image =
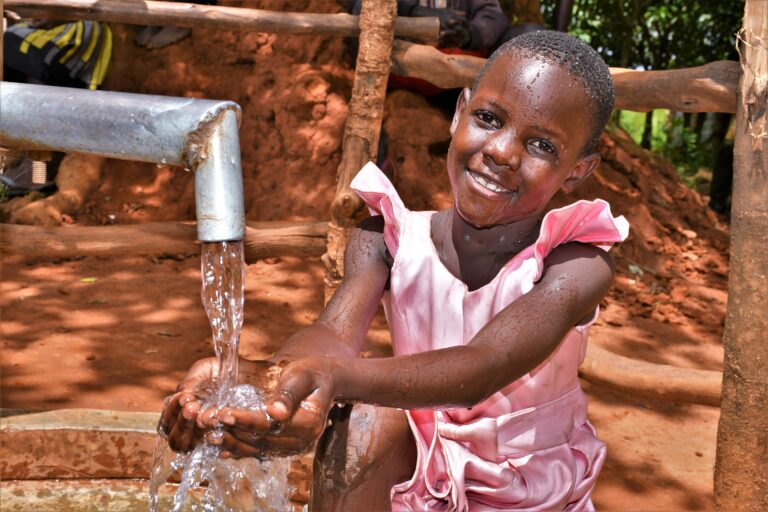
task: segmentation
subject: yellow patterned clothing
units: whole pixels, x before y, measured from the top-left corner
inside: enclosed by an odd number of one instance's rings
[[[4,60],[5,66],[28,78],[50,85],[77,87],[96,89],[102,84],[109,69],[112,51],[113,36],[110,27],[105,23],[93,21],[61,22],[53,27],[37,28],[25,22],[16,24],[8,28],[4,35]]]

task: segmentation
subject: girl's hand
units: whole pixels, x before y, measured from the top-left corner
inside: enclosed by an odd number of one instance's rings
[[[165,401],[158,430],[167,436],[170,447],[176,451],[187,452],[200,443],[207,432],[220,425],[217,420],[219,410],[215,405],[203,409],[198,396],[201,390],[213,388],[213,380],[219,375],[219,366],[217,358],[211,357],[195,362],[177,388],[177,393],[169,397]],[[266,393],[273,391],[283,365],[261,360],[252,361],[240,358],[238,364],[240,382],[244,382],[250,384]]]
[[[159,431],[167,436],[170,447],[176,451],[186,452],[191,449],[201,434],[196,428],[196,421],[201,405],[195,393],[203,383],[212,381],[219,371],[217,359],[212,357],[200,360],[193,364],[177,388],[177,393],[166,398],[158,427]]]
[[[272,394],[266,401],[266,411],[250,411],[228,408],[221,409],[217,416],[218,421],[228,426],[220,440],[209,438],[209,442],[220,444],[225,453],[221,456],[247,457],[286,456],[298,454],[311,448],[327,426],[327,418],[335,396],[333,371],[334,367],[332,360],[324,357],[312,357],[297,360],[287,365],[282,372]]]

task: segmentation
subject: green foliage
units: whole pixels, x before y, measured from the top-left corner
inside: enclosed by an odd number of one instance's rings
[[[735,36],[741,25],[745,0],[575,0],[569,32],[585,41],[598,51],[610,66],[649,70],[667,69],[696,66],[718,60],[736,60]],[[680,114],[675,115],[669,121],[670,113],[666,111],[655,111],[650,135],[651,149],[667,157],[675,164],[682,179],[690,184],[701,167],[713,167],[716,148],[721,141],[708,140],[702,144],[700,133],[689,128]],[[646,127],[644,113],[622,112],[618,123],[640,144]],[[556,0],[541,0],[544,16],[551,26]]]
[[[645,122],[645,113],[629,111],[621,111],[620,113],[619,124],[631,137],[637,144],[641,143]]]
[[[652,121],[651,150],[662,153],[669,137],[667,131],[669,128],[669,119],[670,111],[665,109],[659,109],[648,113],[629,111],[624,110],[620,111],[619,124],[632,138],[637,144],[641,144],[643,134],[645,127],[645,123],[646,115],[653,115]]]
[[[715,158],[716,146],[712,141],[700,140],[700,136],[686,124],[683,116],[679,113],[675,114],[666,109],[658,109],[647,114],[639,112],[621,111],[619,119],[619,124],[637,144],[641,143],[644,130],[646,115],[652,115],[651,150],[671,160],[676,168],[681,179],[692,187],[695,183],[695,177],[702,168],[711,168]]]
[[[669,125],[669,141],[656,150],[673,162],[677,168],[678,174],[688,185],[693,186],[694,177],[702,167],[711,167],[713,156],[704,145],[699,143],[698,135],[686,125],[682,116],[675,116]]]
[[[744,0],[676,0],[575,0],[569,32],[581,38],[599,51],[609,65],[637,69],[663,69],[695,66],[716,60],[735,59],[735,33],[739,30],[744,10]],[[554,10],[555,0],[542,0],[546,20],[551,20]]]

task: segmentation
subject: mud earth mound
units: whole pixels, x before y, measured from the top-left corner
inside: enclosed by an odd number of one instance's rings
[[[4,407],[34,409],[89,407],[156,411],[194,359],[211,354],[208,325],[199,300],[199,259],[195,254],[155,258],[127,255],[117,258],[30,259],[16,256],[4,258],[2,395]],[[234,100],[242,107],[241,146],[248,220],[328,219],[353,73],[343,39],[194,29],[192,37],[163,50],[141,50],[131,42],[139,27],[115,26],[114,65],[104,89],[128,92]],[[602,137],[599,147],[604,163],[574,195],[578,199],[604,198],[631,223],[631,237],[613,252],[618,274],[590,340],[628,357],[692,368],[722,369],[721,340],[726,298],[728,232],[697,193],[682,185],[670,163],[636,146],[621,130],[612,129]],[[711,510],[711,479],[718,409],[635,399],[588,386],[591,418],[610,451],[594,496],[597,507],[604,510]],[[395,185],[411,209],[438,209],[450,206],[450,192],[444,169],[451,117],[416,94],[394,90],[387,97],[384,123]],[[287,335],[317,318],[322,302],[322,266],[319,261],[287,258],[262,260],[247,268],[246,323],[240,343],[243,355],[262,358],[273,352]],[[194,219],[193,179],[180,168],[109,160],[101,186],[73,223],[82,225]],[[339,12],[339,4],[330,0],[226,2],[220,4],[299,12]],[[366,354],[389,354],[387,327],[381,314],[374,321]],[[557,196],[554,207],[574,200]]]

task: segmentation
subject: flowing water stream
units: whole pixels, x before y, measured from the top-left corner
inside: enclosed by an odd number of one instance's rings
[[[219,458],[220,447],[204,442],[185,455],[171,451],[165,438],[161,436],[156,444],[151,469],[149,511],[159,512],[159,488],[176,472],[181,471],[180,483],[172,501],[171,511],[280,511],[291,510],[287,480],[289,461],[286,457],[262,461],[252,458],[236,460]],[[244,263],[242,242],[203,243],[202,254],[202,300],[212,328],[214,346],[220,370],[216,379],[197,393],[203,407],[214,406],[232,406],[244,409],[259,410],[265,408],[261,391],[249,385],[237,385],[238,365],[238,344],[243,321],[244,291]]]

